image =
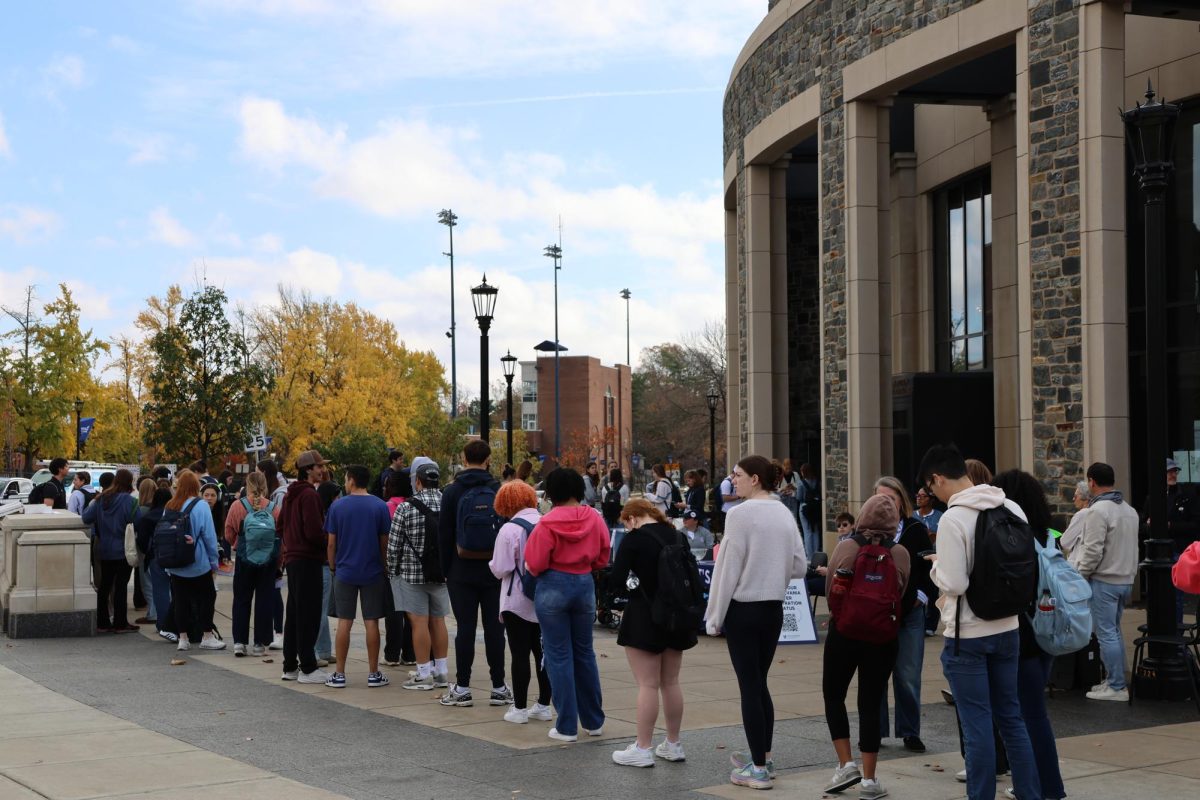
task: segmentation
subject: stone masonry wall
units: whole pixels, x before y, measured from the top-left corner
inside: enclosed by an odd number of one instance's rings
[[[1039,0],[1030,3],[1028,36],[1029,92],[1029,165],[1032,344],[1033,452],[1035,475],[1043,483],[1054,512],[1072,514],[1071,491],[1083,472],[1082,321],[1080,260],[1079,79],[1079,10],[1073,0]]]
[[[816,200],[789,200],[787,207],[788,231],[787,240],[788,372],[790,411],[790,446],[788,455],[799,463],[805,461],[820,463],[820,452],[809,453],[810,444],[815,438],[815,449],[819,451],[821,416],[820,396],[821,364],[819,209]]]

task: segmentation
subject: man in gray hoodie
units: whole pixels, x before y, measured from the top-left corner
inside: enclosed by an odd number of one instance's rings
[[[1096,461],[1089,467],[1086,474],[1090,496],[1089,511],[1071,559],[1080,574],[1089,581],[1092,589],[1091,610],[1093,624],[1106,674],[1105,680],[1086,694],[1089,699],[1128,702],[1128,692],[1125,673],[1125,649],[1120,625],[1123,609],[1130,597],[1138,566],[1138,514],[1123,498],[1121,492],[1114,490],[1115,473],[1110,465]]]

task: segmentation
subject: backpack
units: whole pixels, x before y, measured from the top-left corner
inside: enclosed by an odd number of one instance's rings
[[[605,493],[602,500],[601,507],[602,514],[609,527],[614,527],[618,524],[623,506],[621,499],[621,494],[619,488],[610,486]]]
[[[165,509],[162,517],[156,524],[153,536],[153,547],[158,565],[165,569],[177,569],[189,567],[196,561],[196,539],[190,529],[190,512],[202,498],[195,498],[180,511]]]
[[[830,605],[838,633],[850,639],[876,644],[883,644],[897,639],[900,621],[902,594],[899,577],[891,551],[896,545],[890,537],[877,544],[856,533],[852,538],[861,546],[854,562],[854,574],[840,599],[836,612]]]
[[[440,518],[440,512],[434,511],[421,501],[414,497],[410,497],[406,502],[413,506],[424,518],[424,545],[422,551],[418,553],[401,526],[402,535],[421,564],[424,582],[438,584],[446,582],[442,572],[438,544],[438,537]]]
[[[1200,593],[1200,542],[1194,542],[1184,549],[1177,562],[1172,568],[1172,582],[1181,591],[1192,594]]]
[[[802,515],[812,529],[819,530],[822,525],[822,500],[819,482],[809,483],[806,479],[801,479],[801,484],[804,489],[804,495],[802,511]]]
[[[670,499],[665,510],[665,515],[669,518],[673,518],[682,516],[682,511],[675,505],[682,502],[682,496],[678,488],[673,481],[668,478],[661,481],[656,482],[654,488],[657,495],[657,486],[659,482],[667,482],[670,487]]]
[[[458,556],[463,559],[478,560],[491,560],[501,520],[494,510],[496,488],[489,484],[469,486],[459,499],[457,504],[456,543]]]
[[[276,504],[272,501],[262,509],[254,509],[247,498],[242,498],[241,502],[247,513],[242,523],[241,540],[243,544],[243,552],[239,553],[239,559],[245,559],[248,563],[259,566],[265,565],[278,555],[278,541],[273,513]]]
[[[974,562],[965,596],[974,614],[982,620],[996,620],[1026,612],[1037,596],[1039,580],[1036,539],[1030,525],[1002,504],[996,508],[979,510],[975,531]]]
[[[123,543],[125,559],[127,564],[132,567],[136,567],[140,559],[140,554],[137,547],[136,532],[134,521],[139,505],[137,499],[133,497],[133,501],[129,518],[125,526],[124,531]]]
[[[663,545],[659,553],[657,571],[658,585],[654,596],[651,600],[651,616],[654,624],[671,633],[681,633],[699,630],[706,611],[706,599],[696,560],[686,539],[674,530],[675,536],[672,541],[665,541],[654,534]]]
[[[86,509],[91,502],[97,497],[99,493],[94,491],[90,491],[90,487],[87,489],[82,488],[79,490],[83,495],[84,499],[82,508]]]
[[[1038,558],[1039,577],[1037,588],[1037,604],[1029,619],[1039,647],[1049,655],[1057,656],[1074,653],[1086,647],[1091,639],[1092,619],[1090,612],[1091,586],[1068,562],[1064,555],[1050,539],[1045,547],[1034,537]]]
[[[522,569],[523,557],[528,538],[532,533],[534,525],[523,519],[513,518],[509,521],[516,524],[525,531],[516,561],[513,574],[510,578],[510,584],[506,595],[511,596],[513,585],[519,577],[522,592],[528,599],[533,600],[535,596],[537,577]]]

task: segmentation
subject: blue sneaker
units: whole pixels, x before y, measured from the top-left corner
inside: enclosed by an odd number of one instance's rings
[[[773,785],[765,767],[761,768],[751,763],[739,769],[734,769],[730,774],[730,781],[735,785],[761,790],[771,789]]]
[[[325,685],[334,688],[346,688],[347,683],[345,674],[340,672],[334,672],[329,675],[325,682]]]
[[[387,686],[390,682],[388,678],[379,670],[368,675],[367,684],[368,688],[374,688]]]

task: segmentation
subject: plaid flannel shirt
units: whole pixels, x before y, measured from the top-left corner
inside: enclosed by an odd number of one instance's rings
[[[406,500],[398,506],[392,520],[387,549],[387,570],[389,575],[399,577],[409,584],[423,584],[425,580],[420,558],[425,546],[425,516]],[[413,496],[434,512],[440,512],[441,502],[441,492],[437,489],[424,489]]]

